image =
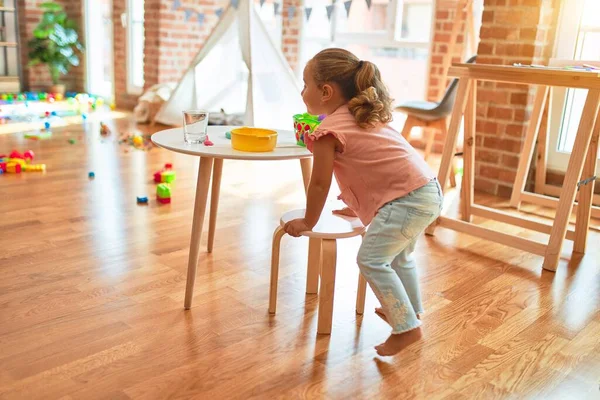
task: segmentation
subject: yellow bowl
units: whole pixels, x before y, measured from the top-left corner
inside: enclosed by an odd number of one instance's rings
[[[277,131],[259,128],[241,127],[243,128],[231,129],[231,142],[232,148],[240,151],[251,152],[266,152],[273,151],[277,142]]]

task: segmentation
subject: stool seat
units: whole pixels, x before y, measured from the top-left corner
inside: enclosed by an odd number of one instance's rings
[[[440,107],[440,103],[424,101],[410,101],[396,106],[396,110],[404,112],[408,115],[412,115],[424,121],[435,121],[446,117],[451,114],[452,109],[447,107]]]
[[[332,210],[324,209],[320,218],[313,230],[307,232],[303,232],[302,236],[319,239],[338,239],[354,237],[361,235],[365,232],[366,228],[358,218],[345,217],[332,214]],[[283,214],[280,221],[282,229],[286,223],[294,219],[305,217],[305,209],[297,209]]]

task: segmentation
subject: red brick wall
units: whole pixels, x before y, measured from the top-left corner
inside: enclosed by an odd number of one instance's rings
[[[282,5],[283,10],[282,11],[282,49],[285,56],[292,69],[295,70],[299,67],[300,47],[299,49],[300,34],[305,16],[304,13],[302,0],[283,0]],[[296,7],[294,15],[290,20],[288,12],[290,6]]]
[[[510,196],[515,177],[518,160],[529,116],[534,89],[528,86],[486,82],[479,82],[478,86],[476,160],[475,171],[475,183],[476,189],[502,196]],[[554,35],[559,7],[559,0],[486,0],[484,4],[483,20],[478,51],[478,63],[510,65],[514,63],[533,64],[546,64],[553,48]]]
[[[38,23],[42,15],[39,5],[47,0],[17,0],[19,19],[20,41],[21,46],[20,50],[21,54],[23,77],[23,90],[45,90],[52,84],[50,76],[46,66],[27,67],[29,50],[26,43],[33,37],[33,30]],[[56,2],[64,7],[69,17],[75,20],[79,26],[80,39],[83,43],[82,29],[83,25],[82,16],[81,0],[57,0]],[[61,82],[65,84],[68,90],[82,91],[84,84],[84,68],[82,64],[80,67],[72,68],[67,76],[61,77]],[[83,65],[83,55],[81,55],[82,63]]]

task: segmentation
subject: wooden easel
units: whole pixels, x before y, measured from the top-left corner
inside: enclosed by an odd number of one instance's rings
[[[574,252],[584,252],[587,238],[591,209],[591,203],[594,181],[580,187],[580,199],[575,230],[568,230],[569,219],[577,192],[578,183],[583,173],[593,175],[597,164],[598,136],[600,134],[598,113],[600,109],[600,75],[597,73],[474,64],[457,64],[449,70],[449,75],[459,78],[459,87],[438,176],[439,182],[446,182],[451,166],[462,117],[465,113],[464,158],[464,168],[461,197],[462,220],[441,216],[427,229],[426,233],[432,235],[437,225],[486,239],[544,257],[543,268],[554,272],[557,267],[564,238],[575,241]],[[478,80],[530,85],[539,85],[543,88],[535,102],[534,109],[543,109],[541,94],[551,86],[589,89],[573,150],[570,157],[564,184],[557,206],[557,212],[553,224],[543,223],[490,208],[473,204],[475,139],[476,102],[476,88]],[[473,215],[479,216],[551,235],[547,244],[510,234],[500,232],[473,224],[471,220]],[[528,132],[537,130],[539,123],[531,120]],[[531,157],[526,154],[521,157]]]
[[[522,201],[540,205],[551,208],[556,208],[559,200],[545,195],[560,197],[561,188],[546,184],[548,131],[545,127],[541,127],[545,105],[550,97],[550,88],[546,86],[537,89],[529,127],[526,134],[522,154],[526,156],[520,158],[510,203],[512,207],[519,209]],[[525,188],[528,171],[535,150],[537,155],[536,162],[535,189],[533,193],[526,192]],[[580,66],[593,64],[600,67],[600,63],[596,61],[580,61],[551,59],[548,67]],[[591,215],[595,218],[600,218],[600,207],[594,205],[600,204],[600,195],[593,195]],[[581,181],[594,176],[594,172],[588,176],[584,176],[589,172],[584,170]],[[596,130],[600,130],[600,124],[596,124]],[[575,198],[579,202],[579,194]],[[578,204],[573,209],[577,210]]]

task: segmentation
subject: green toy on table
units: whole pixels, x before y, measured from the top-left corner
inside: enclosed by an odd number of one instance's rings
[[[304,147],[306,147],[306,136],[312,134],[316,128],[322,121],[326,117],[323,115],[317,116],[306,113],[301,114],[297,114],[293,116],[294,124],[294,128],[297,145]]]

